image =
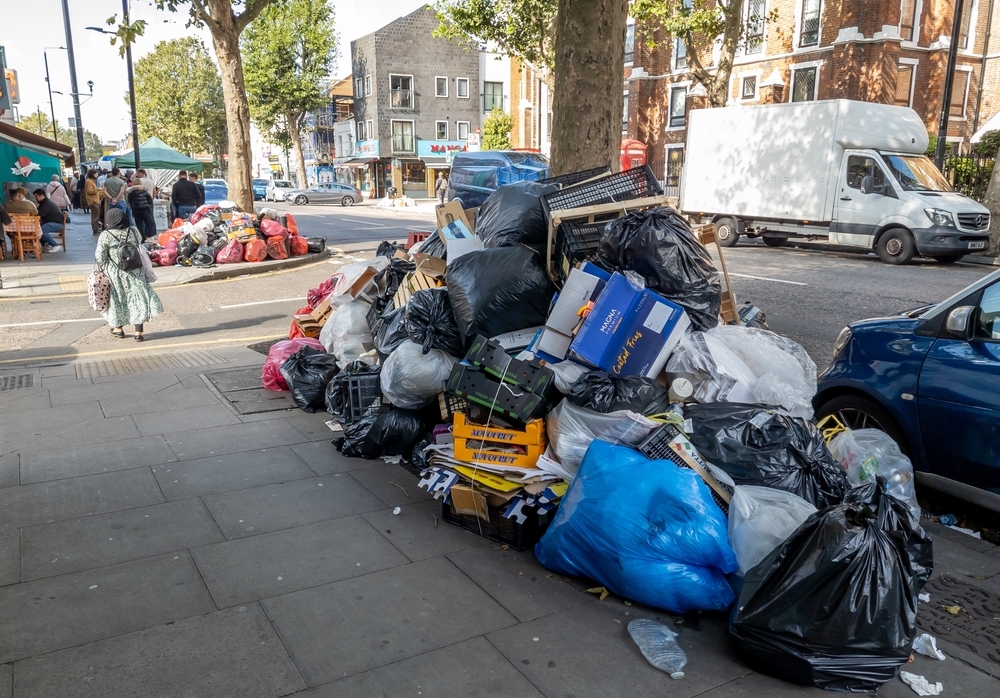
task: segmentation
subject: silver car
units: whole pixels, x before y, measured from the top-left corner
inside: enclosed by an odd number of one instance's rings
[[[313,203],[339,203],[343,206],[348,206],[362,202],[364,197],[361,191],[352,185],[340,183],[319,183],[308,188],[292,190],[285,193],[285,200],[290,201],[297,205],[303,205]]]

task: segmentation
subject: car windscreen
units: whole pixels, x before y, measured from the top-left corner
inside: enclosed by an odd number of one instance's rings
[[[904,190],[909,191],[924,191],[943,192],[952,191],[952,187],[930,159],[921,155],[905,155],[883,154],[891,172]]]
[[[209,185],[205,187],[205,195],[206,199],[219,200],[225,199],[228,195],[228,189],[225,187]]]
[[[279,188],[288,189],[292,189],[293,185],[290,181],[282,180],[276,180],[274,183],[275,187]]]
[[[253,179],[252,182],[253,186],[258,187],[266,187],[269,180],[261,179]]]

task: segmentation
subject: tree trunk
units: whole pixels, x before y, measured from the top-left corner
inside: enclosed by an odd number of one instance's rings
[[[214,49],[219,63],[226,110],[228,145],[228,169],[227,180],[230,200],[234,201],[241,211],[252,213],[254,209],[251,182],[250,118],[239,44],[240,30],[230,12],[222,14],[216,18],[212,33]]]
[[[628,0],[559,0],[556,27],[551,169],[554,176],[590,168],[609,165],[618,170],[621,141],[623,62]]]
[[[997,154],[983,204],[990,212],[989,243],[988,253],[995,256],[1000,254],[1000,153]]]
[[[289,133],[292,143],[292,148],[296,166],[296,176],[298,188],[303,189],[308,187],[306,175],[304,158],[301,141],[300,121],[302,117],[301,113],[299,114],[289,114],[285,117],[288,124]]]

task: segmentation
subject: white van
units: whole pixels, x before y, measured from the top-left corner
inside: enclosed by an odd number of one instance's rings
[[[966,196],[956,193],[925,153],[929,142],[926,128],[919,116],[909,108],[847,100],[691,110],[680,196],[681,209],[691,217],[714,223],[721,245],[734,246],[741,235],[760,237],[770,246],[781,246],[791,237],[823,237],[836,244],[876,250],[883,262],[902,265],[918,253],[948,264],[988,245],[989,210]]]

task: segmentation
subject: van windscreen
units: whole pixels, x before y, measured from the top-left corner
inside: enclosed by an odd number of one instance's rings
[[[883,154],[891,172],[904,190],[909,191],[926,191],[943,192],[952,191],[952,187],[930,159],[922,155],[905,155]]]

